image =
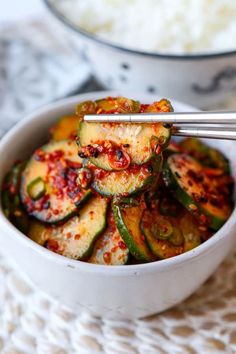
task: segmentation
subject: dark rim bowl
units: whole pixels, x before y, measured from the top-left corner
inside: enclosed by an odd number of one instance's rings
[[[175,59],[184,60],[190,60],[213,59],[218,59],[216,58],[231,56],[236,55],[236,50],[232,51],[221,52],[217,52],[209,54],[187,54],[183,55],[171,54],[161,54],[154,52],[148,52],[131,49],[114,44],[108,41],[102,39],[96,36],[76,25],[71,22],[68,17],[64,16],[58,9],[56,5],[54,4],[52,0],[43,0],[43,1],[50,12],[67,27],[73,30],[77,33],[85,37],[90,40],[94,41],[105,46],[125,52],[131,54],[144,56],[162,59],[168,59],[177,60]]]

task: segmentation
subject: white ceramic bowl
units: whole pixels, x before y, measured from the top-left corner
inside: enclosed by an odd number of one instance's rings
[[[211,239],[195,249],[182,255],[169,259],[147,264],[120,266],[100,266],[69,259],[51,252],[35,243],[20,232],[7,220],[0,209],[0,249],[12,258],[16,264],[36,286],[64,304],[69,305],[77,313],[84,309],[88,310],[97,315],[115,318],[133,318],[145,316],[162,311],[180,302],[191,294],[211,275],[233,246],[234,230],[236,219],[235,210],[227,222]],[[0,184],[2,184],[3,177],[15,161],[26,157],[47,138],[48,128],[61,116],[74,111],[75,105],[80,101],[99,98],[106,96],[126,95],[144,102],[151,102],[157,99],[157,96],[132,94],[125,92],[102,92],[80,95],[55,103],[36,111],[13,128],[0,142]],[[235,157],[235,143],[219,141],[210,144],[218,146],[231,159],[234,176],[236,174]],[[179,111],[194,110],[190,107],[173,101],[174,108]]]
[[[137,90],[157,94],[161,94],[167,97],[172,97],[187,103],[203,108],[209,107],[226,99],[235,93],[236,85],[236,51],[212,54],[200,55],[164,55],[156,53],[150,53],[132,50],[112,44],[113,43],[101,39],[76,26],[58,10],[57,3],[61,0],[44,0],[52,16],[52,20],[55,19],[64,27],[73,46],[83,52],[86,57],[90,62],[93,73],[103,86],[110,89],[120,89]]]

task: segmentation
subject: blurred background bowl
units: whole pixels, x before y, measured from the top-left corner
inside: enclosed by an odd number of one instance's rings
[[[66,30],[68,34],[68,40],[72,42],[74,48],[83,53],[90,63],[92,71],[94,75],[104,88],[138,91],[141,91],[164,96],[169,96],[202,108],[209,108],[230,97],[236,92],[236,51],[199,55],[166,55],[132,50],[107,42],[77,26],[70,21],[68,17],[61,13],[55,0],[44,0],[50,13]]]

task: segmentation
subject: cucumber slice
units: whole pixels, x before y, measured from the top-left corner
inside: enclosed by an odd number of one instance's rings
[[[204,171],[203,167],[196,160],[185,154],[174,154],[169,157],[165,163],[163,174],[163,178],[167,186],[173,190],[175,196],[179,202],[199,219],[202,223],[207,225],[217,231],[225,222],[231,213],[232,209],[229,201],[222,195],[218,191],[216,183],[214,180],[209,178]]]
[[[59,141],[69,139],[74,139],[77,135],[78,130],[79,126],[79,118],[75,115],[69,115],[63,117],[57,122],[55,126],[52,127],[50,131],[52,140],[57,141]]]
[[[133,257],[137,260],[143,262],[150,262],[155,260],[155,256],[151,252],[148,247],[143,234],[140,228],[140,224],[143,212],[142,206],[137,206],[127,207],[123,208],[121,205],[112,203],[112,205],[116,226],[121,236],[128,248]]]
[[[64,221],[76,213],[81,204],[86,201],[91,194],[90,190],[83,189],[79,183],[78,175],[78,171],[82,164],[82,160],[78,157],[77,150],[78,152],[77,144],[71,140],[64,140],[66,141],[51,142],[36,151],[28,163],[22,175],[21,188],[21,198],[27,212],[39,220],[49,223],[55,223],[60,221]]]
[[[29,221],[28,217],[26,213],[23,209],[19,196],[19,192],[21,176],[22,172],[25,167],[25,162],[21,163],[17,163],[7,175],[3,183],[2,198],[2,203],[3,211],[5,215],[12,223],[15,227],[19,229],[23,233],[27,233],[29,225]]]
[[[111,161],[110,155],[116,155],[116,151],[121,152],[125,155],[128,156],[132,164],[143,164],[152,158],[155,154],[159,154],[168,144],[171,134],[171,127],[165,128],[162,123],[150,124],[133,124],[121,123],[117,124],[109,123],[90,123],[81,121],[78,135],[80,147],[82,148],[81,153],[88,157],[94,165],[105,170],[111,171],[117,169]],[[106,113],[110,112],[110,107],[114,104],[112,100],[111,103],[105,103],[109,105],[109,109]],[[119,111],[114,105],[114,113]],[[100,111],[103,112],[104,108]],[[151,112],[155,110],[150,110]]]
[[[108,153],[110,148],[116,151],[123,151],[130,157],[131,163],[140,165],[150,160],[155,154],[156,149],[155,148],[158,144],[163,148],[158,151],[158,154],[168,143],[171,133],[170,129],[165,129],[161,123],[151,125],[145,124],[140,125],[136,124],[131,125],[123,123],[118,124],[106,123],[102,124],[96,123],[81,122],[79,132],[79,143],[82,148],[86,148],[86,146],[90,145],[94,148],[92,154],[98,157],[89,156],[91,162],[96,166],[109,171],[114,170],[114,166],[110,165]],[[151,143],[154,135],[157,139],[154,148]],[[99,154],[99,146],[102,146],[103,152]]]
[[[135,195],[144,190],[154,182],[158,175],[158,171],[160,167],[159,161],[154,163],[154,162],[140,166],[136,165],[132,165],[127,169],[122,171],[110,172],[102,170],[103,169],[93,168],[94,174],[94,179],[91,185],[98,193],[104,196],[117,196],[121,195],[126,196]]]
[[[88,262],[96,264],[111,265],[123,265],[127,263],[129,256],[129,251],[126,245],[120,235],[115,225],[113,216],[110,216],[108,220],[108,226],[104,233],[101,235],[94,245],[93,252]]]
[[[181,215],[177,217],[162,216],[157,207],[151,210],[145,210],[142,216],[141,229],[152,252],[160,259],[164,259],[172,257],[197,247],[201,242],[201,234],[204,232],[199,229],[199,226],[189,212],[182,210]]]
[[[208,229],[200,226],[189,212],[185,211],[187,212],[184,212],[182,217],[176,222],[179,222],[179,227],[184,237],[184,252],[186,252],[192,249],[193,249],[201,244],[202,240],[208,239],[213,233]]]
[[[31,239],[49,249],[66,257],[76,259],[85,259],[91,254],[94,242],[103,231],[106,225],[106,217],[107,203],[106,199],[99,197],[95,197],[81,209],[80,214],[72,218],[63,225],[53,226],[45,225],[36,221],[31,226],[28,235]]]
[[[48,236],[47,234],[48,230],[51,230],[52,226],[50,225],[43,224],[43,223],[36,220],[34,220],[30,222],[30,224],[29,229],[27,234],[30,239],[42,246],[44,246],[46,241],[48,240]]]
[[[222,169],[225,173],[230,174],[230,166],[229,161],[220,151],[209,146],[202,142],[198,139],[194,138],[186,138],[180,143],[180,147],[187,153],[192,156],[196,158],[202,165],[213,168]]]

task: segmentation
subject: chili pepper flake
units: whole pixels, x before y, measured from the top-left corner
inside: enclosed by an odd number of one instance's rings
[[[161,147],[159,144],[156,148],[155,153],[157,155],[159,155],[161,152]]]
[[[111,262],[111,253],[109,252],[105,252],[103,255],[104,262],[108,264],[112,263]]]

